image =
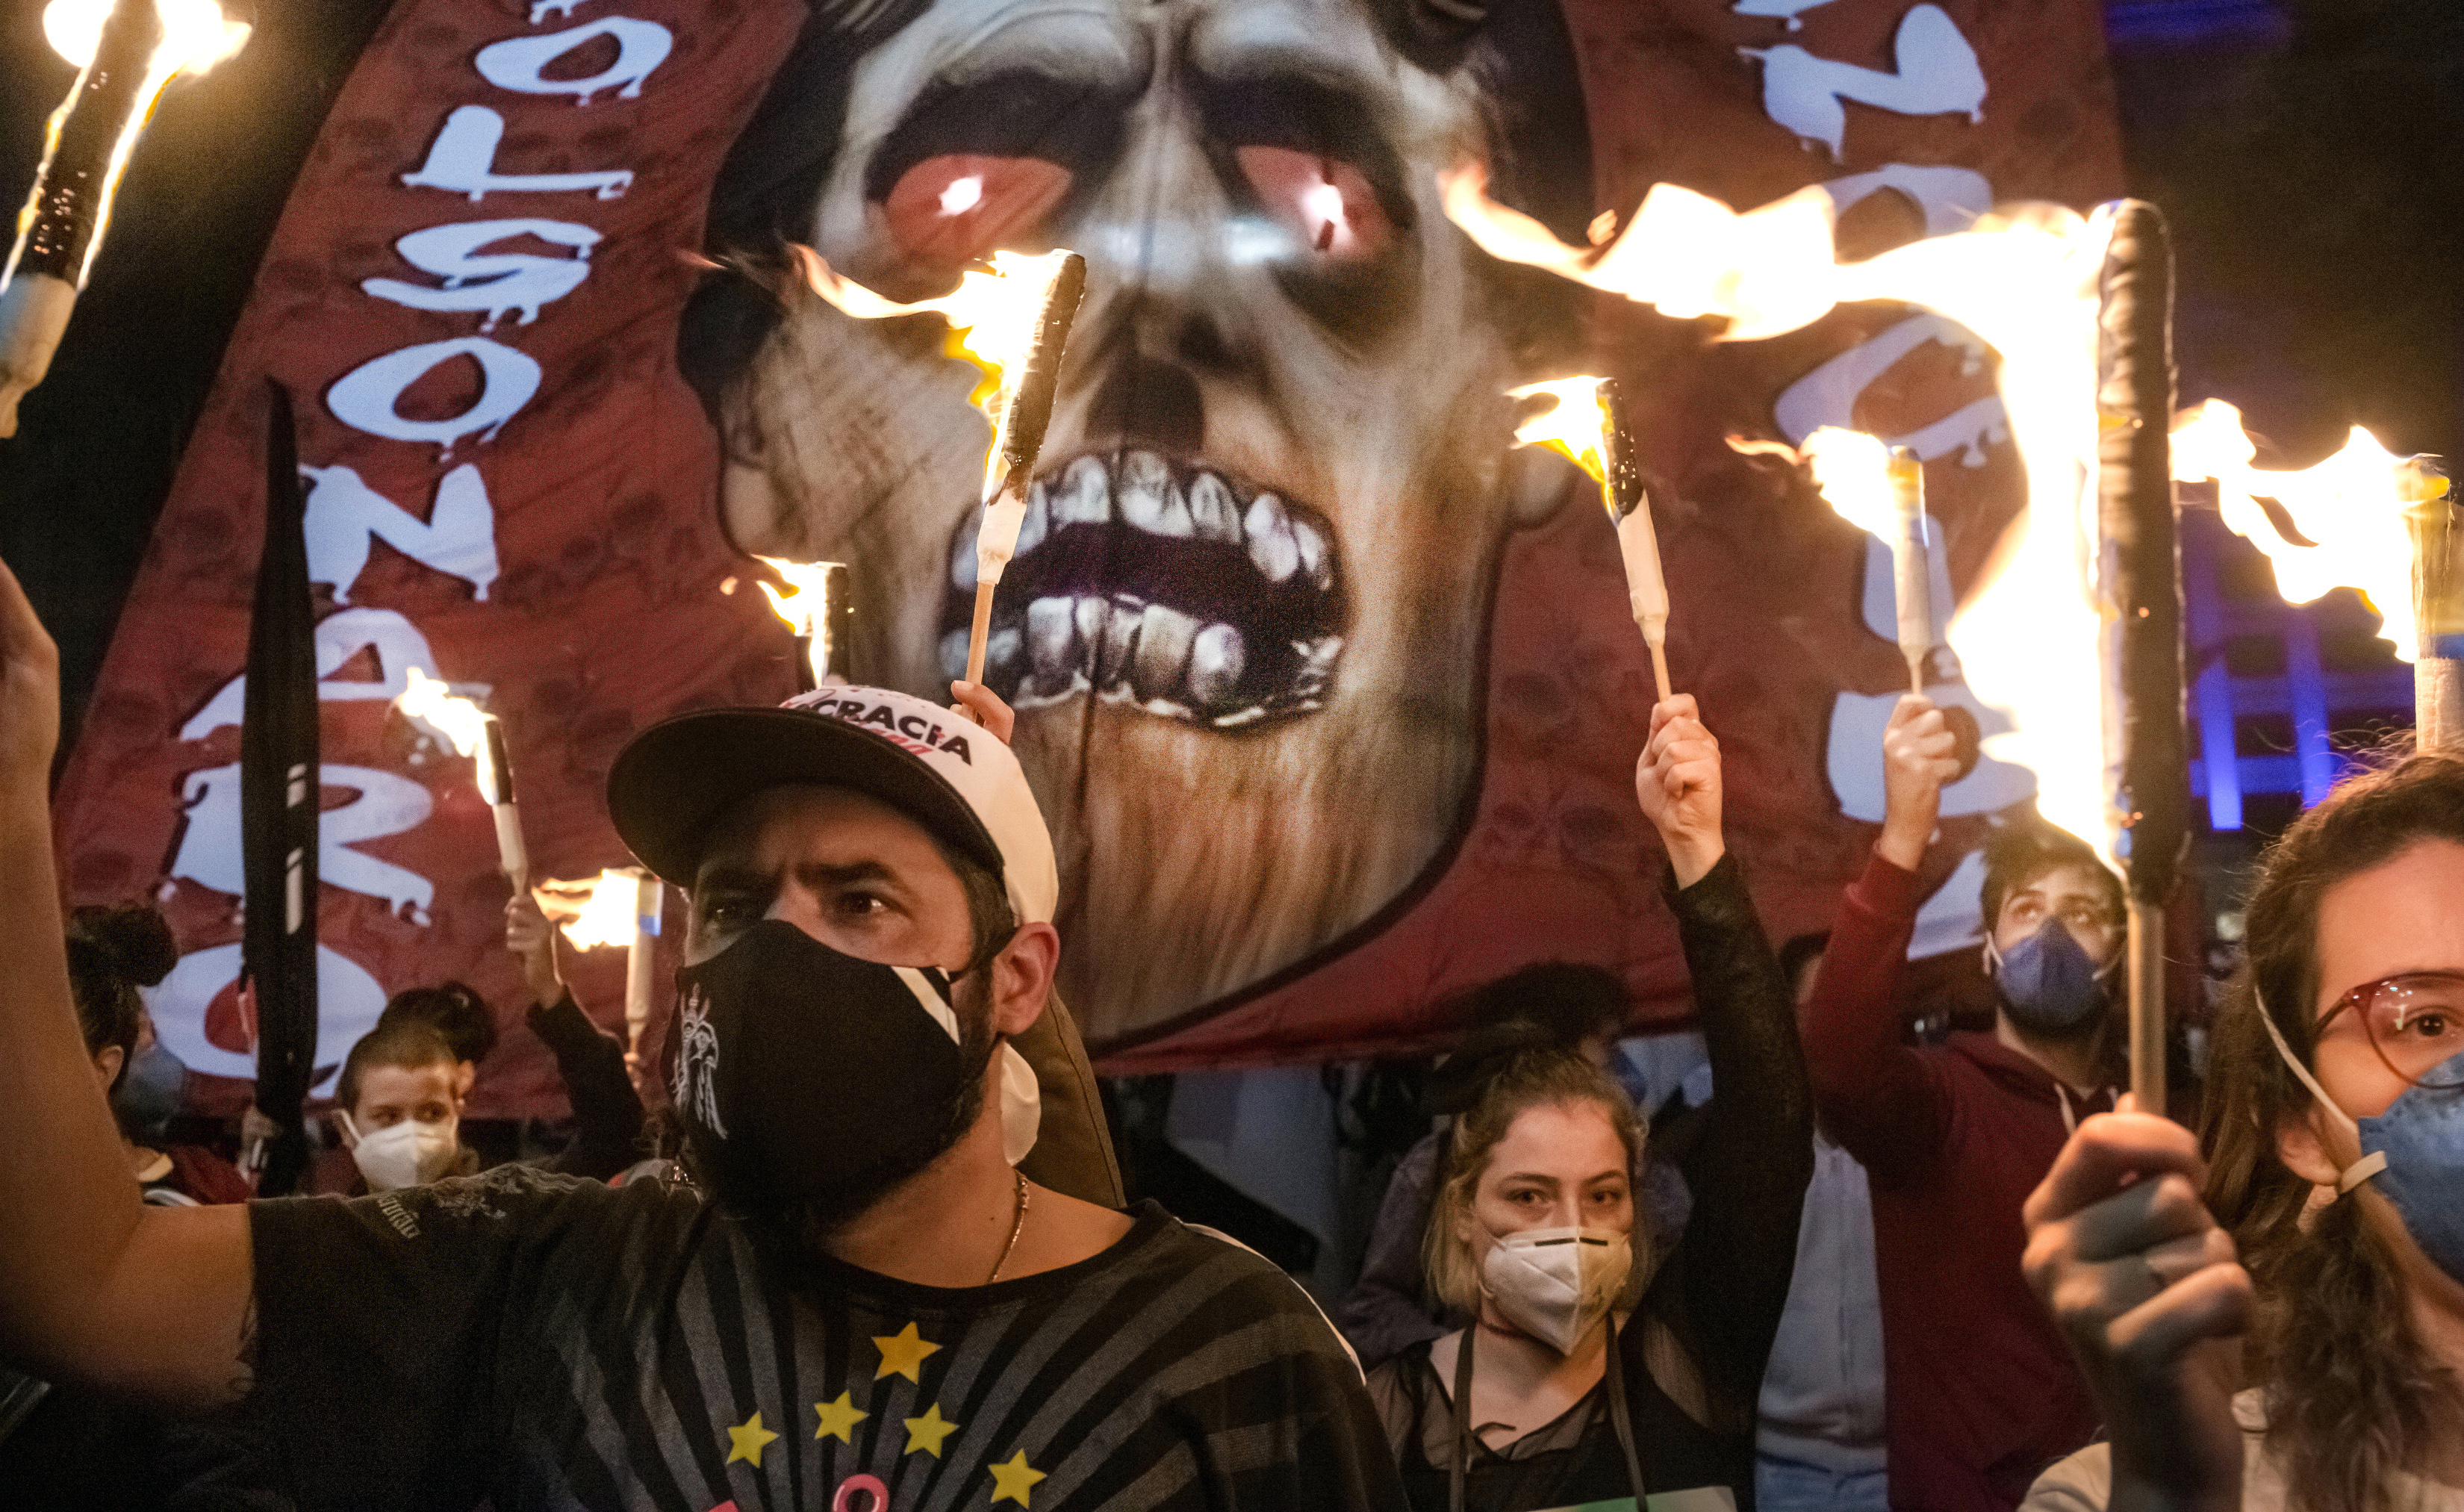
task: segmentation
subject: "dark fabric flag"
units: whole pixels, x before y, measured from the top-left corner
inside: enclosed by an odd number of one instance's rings
[[[317,907],[319,883],[319,732],[313,608],[293,412],[287,389],[270,383],[266,448],[265,528],[252,616],[241,738],[241,797],[245,889],[244,971],[254,1003],[257,1065],[255,1107],[281,1128],[260,1177],[260,1195],[283,1195],[297,1184],[310,1157],[302,1116],[318,1039]]]

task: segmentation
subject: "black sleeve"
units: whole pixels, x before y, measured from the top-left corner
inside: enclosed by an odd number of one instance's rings
[[[531,1312],[543,1260],[598,1212],[624,1199],[609,1188],[511,1164],[470,1177],[350,1200],[329,1197],[275,1199],[250,1204],[254,1282],[253,1384],[241,1410],[244,1430],[263,1444],[301,1506],[346,1506],[364,1512],[465,1512],[485,1495],[494,1470],[497,1364],[508,1326]]]
[[[526,1020],[554,1055],[576,1119],[573,1144],[547,1164],[550,1170],[604,1182],[640,1158],[639,1140],[646,1117],[627,1067],[623,1043],[599,1029],[583,1012],[568,990],[555,1004],[533,1004]]]
[[[1643,1306],[1673,1328],[1703,1373],[1716,1413],[1750,1425],[1761,1380],[1791,1286],[1804,1194],[1813,1171],[1813,1104],[1791,997],[1733,857],[1727,857],[1691,887],[1670,893],[1715,1083],[1704,1128],[1682,1168],[1694,1201],[1680,1250],[1654,1279]],[[1640,1368],[1644,1329],[1626,1333],[1629,1369]]]
[[[1433,1199],[1442,1134],[1433,1133],[1415,1146],[1399,1162],[1389,1182],[1371,1233],[1359,1277],[1342,1302],[1338,1316],[1344,1332],[1366,1367],[1373,1370],[1415,1344],[1446,1333],[1426,1299],[1422,1261],[1423,1238]]]

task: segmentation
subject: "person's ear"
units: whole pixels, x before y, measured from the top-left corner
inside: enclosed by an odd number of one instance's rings
[[[996,1033],[1014,1038],[1031,1027],[1043,1012],[1057,972],[1059,942],[1057,931],[1049,923],[1035,922],[1023,925],[989,966],[990,976],[992,1026]]]
[[[2317,1125],[2321,1116],[2315,1104],[2303,1113],[2288,1115],[2279,1122],[2277,1131],[2277,1155],[2283,1164],[2297,1175],[2315,1186],[2333,1186],[2339,1181],[2343,1165],[2330,1154],[2327,1144],[2321,1136]]]
[[[120,1045],[114,1044],[105,1046],[93,1055],[93,1065],[106,1095],[112,1089],[125,1063],[126,1053]]]
[[[474,1063],[468,1061],[456,1062],[452,1082],[452,1094],[457,1107],[468,1095],[475,1081],[476,1069]]]

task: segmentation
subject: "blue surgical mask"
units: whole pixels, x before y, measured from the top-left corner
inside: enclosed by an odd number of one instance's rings
[[[2107,1005],[2102,970],[2059,919],[2048,919],[2036,931],[2005,952],[1997,951],[1990,935],[1986,943],[1986,961],[2013,1019],[2025,1029],[2046,1034],[2061,1034],[2088,1021]]]
[[[158,1040],[130,1059],[109,1099],[117,1120],[127,1137],[141,1141],[158,1137],[182,1107],[187,1067]]]
[[[2452,1085],[2410,1085],[2382,1114],[2356,1120],[2329,1097],[2311,1073],[2295,1056],[2261,1001],[2258,1014],[2280,1056],[2333,1120],[2351,1131],[2363,1154],[2339,1175],[2339,1195],[2375,1177],[2379,1190],[2395,1208],[2409,1234],[2429,1259],[2450,1277],[2464,1282],[2464,1090]],[[2460,1052],[2424,1081],[2451,1083],[2464,1075],[2464,1052]]]

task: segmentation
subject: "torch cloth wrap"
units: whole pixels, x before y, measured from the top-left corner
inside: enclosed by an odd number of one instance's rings
[[[2153,205],[2128,199],[2114,208],[2112,231],[2100,281],[2099,347],[2099,511],[2102,542],[2102,596],[2112,611],[2116,718],[2108,725],[2118,745],[2123,828],[2127,838],[2129,893],[2140,902],[2162,905],[2170,894],[2189,838],[2189,781],[2183,668],[2183,610],[2169,447],[2175,380],[2169,343],[2172,255],[2164,218]]]

